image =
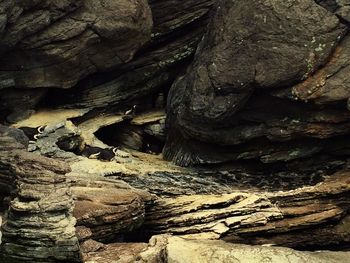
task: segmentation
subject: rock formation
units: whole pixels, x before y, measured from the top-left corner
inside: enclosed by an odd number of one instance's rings
[[[25,2],[7,1],[2,3],[0,7],[3,19],[0,25],[2,38],[0,44],[1,48],[0,75],[5,86],[13,86],[23,88],[53,87],[70,88],[85,76],[98,71],[105,70],[130,61],[136,52],[150,37],[152,25],[152,16],[147,2],[143,0],[125,1],[67,1],[45,1]]]
[[[307,100],[313,96],[321,99],[321,92],[316,93],[316,89],[328,89],[319,77],[313,87],[309,83],[319,73],[328,78],[337,69],[322,69],[325,75],[316,70],[322,66],[331,67],[332,60],[327,64],[330,57],[337,56],[334,50],[346,32],[345,26],[338,21],[337,17],[312,1],[297,1],[291,2],[265,1],[220,1],[217,7],[217,11],[199,48],[192,66],[185,75],[177,80],[170,93],[168,109],[169,136],[164,152],[166,158],[180,165],[186,165],[202,163],[217,163],[238,160],[246,160],[257,159],[264,163],[304,159],[321,152],[328,138],[338,136],[349,132],[348,111],[339,109],[319,107]],[[345,95],[340,86],[332,101],[341,101]],[[339,116],[345,117],[340,122],[334,120]],[[304,138],[308,138],[312,145],[307,145]],[[301,87],[307,87],[302,93]],[[341,43],[346,46],[346,39]],[[208,150],[215,147],[215,151]]]
[[[261,262],[347,262],[350,238],[349,215],[350,202],[349,159],[350,110],[349,49],[350,4],[343,0],[235,0],[168,0],[58,1],[52,0],[16,1],[8,0],[0,2],[0,222],[0,262],[195,262]],[[293,249],[312,250],[302,252]],[[318,252],[314,250],[335,250]]]
[[[18,139],[24,136],[18,132],[1,127],[0,146],[0,164],[1,170],[0,177],[2,182],[6,181],[9,187],[8,206],[2,229],[3,237],[1,254],[2,262],[81,262],[79,244],[75,234],[75,219],[72,214],[74,205],[65,174],[69,172],[69,167],[63,163],[27,152],[23,149],[25,145],[20,144]]]
[[[164,236],[156,236],[152,238],[149,245],[145,249],[145,245],[127,244],[122,245],[106,246],[103,251],[90,253],[86,254],[87,262],[107,263],[111,262],[126,263],[132,262],[145,263],[155,263],[186,262],[190,263],[195,262],[212,263],[231,262],[235,263],[244,262],[269,262],[273,263],[288,262],[314,262],[312,263],[346,262],[349,252],[336,253],[334,252],[303,252],[281,247],[267,247],[230,244],[220,241],[194,241],[182,238],[163,235]],[[125,250],[130,252],[125,256]]]

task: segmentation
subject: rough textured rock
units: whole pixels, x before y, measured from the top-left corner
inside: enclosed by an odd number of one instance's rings
[[[115,243],[106,245],[102,248],[97,251],[91,251],[84,253],[85,263],[131,263],[136,261],[142,251],[147,248],[147,244],[143,243]]]
[[[75,235],[75,220],[72,215],[73,201],[65,174],[69,172],[69,167],[61,162],[23,151],[24,146],[19,144],[16,139],[20,138],[24,135],[12,129],[2,133],[0,137],[0,178],[6,177],[8,185],[11,189],[11,199],[2,227],[1,262],[81,262],[81,259],[78,240]]]
[[[315,0],[315,2],[326,8],[337,15],[339,18],[343,20],[343,22],[348,23],[350,22],[350,3],[346,0]]]
[[[278,245],[306,249],[349,249],[349,194],[350,114],[345,103],[349,98],[348,86],[349,2],[342,0],[296,0],[290,1],[254,0],[186,0],[73,1],[37,0],[29,2],[0,1],[0,121],[18,127],[45,127],[31,142],[18,130],[0,127],[0,214],[4,219],[4,252],[14,258],[25,258],[37,262],[78,260],[78,239],[86,262],[189,262],[193,259],[202,262],[244,262],[241,256],[255,258],[258,262],[270,258],[276,261],[341,262],[349,255],[341,253],[302,253],[282,248],[248,247],[207,240],[218,239],[235,243]],[[104,148],[119,147],[114,158],[106,160],[87,158],[83,151],[88,146]],[[150,243],[128,243],[116,244],[112,242],[145,242],[152,234],[170,233],[184,238],[163,236],[153,238]],[[166,141],[165,158],[181,165],[197,165],[193,167],[180,167],[162,159],[161,151]],[[77,218],[77,228],[74,234],[72,213]],[[21,249],[12,249],[19,244]]]
[[[290,191],[268,192],[255,192],[251,191],[248,193],[235,191],[234,193],[222,195],[201,195],[181,196],[174,198],[164,198],[156,201],[154,205],[150,207],[146,214],[145,231],[152,234],[163,233],[170,233],[198,239],[222,239],[236,243],[257,244],[272,244],[297,248],[304,248],[311,247],[326,248],[330,246],[348,246],[350,239],[349,216],[348,211],[350,204],[349,199],[350,187],[349,170],[333,175],[324,182],[312,187],[305,187]]]
[[[260,1],[219,1],[213,18],[206,34],[199,47],[193,64],[184,76],[177,79],[170,92],[168,102],[168,126],[169,134],[164,154],[167,159],[181,165],[224,162],[240,159],[258,159],[262,162],[275,162],[308,157],[319,151],[315,149],[308,152],[299,148],[303,141],[294,141],[281,147],[271,142],[282,141],[301,140],[306,137],[323,139],[349,133],[349,122],[345,120],[340,122],[335,121],[340,115],[347,116],[348,112],[344,109],[332,115],[333,111],[328,111],[310,104],[295,101],[298,97],[292,94],[285,100],[279,95],[275,95],[278,91],[306,79],[327,63],[330,56],[346,32],[345,26],[341,24],[336,16],[311,0],[305,1],[281,2],[262,0]],[[284,153],[288,148],[292,152]],[[215,147],[215,151],[208,150]]]
[[[79,239],[82,240],[89,238],[96,240],[105,242],[119,238],[122,238],[122,235],[128,232],[131,232],[141,226],[144,220],[145,213],[144,202],[140,196],[135,193],[123,189],[82,187],[73,187],[72,190],[76,200],[73,214],[77,221],[77,231]],[[79,234],[81,229],[84,234],[87,230],[91,235]]]
[[[0,25],[1,33],[0,50],[1,54],[0,65],[0,75],[5,73],[9,77],[1,82],[12,83],[17,87],[57,87],[68,88],[73,86],[80,79],[94,72],[108,69],[131,60],[135,53],[150,37],[152,25],[152,17],[147,1],[143,0],[123,1],[46,1],[42,0],[29,3],[25,2],[7,1],[0,3],[0,13],[4,19]]]
[[[106,249],[99,252],[90,253],[85,256],[87,263],[97,262],[98,263],[106,262],[129,263],[133,262],[144,263],[171,263],[175,262],[182,263],[208,262],[219,263],[223,262],[232,263],[251,263],[260,262],[283,263],[294,262],[331,263],[343,263],[348,262],[349,252],[341,252],[321,251],[315,252],[297,251],[289,248],[277,247],[251,246],[226,243],[222,241],[197,241],[184,238],[163,235],[153,237],[150,241],[149,246],[140,253],[140,249],[146,244],[133,244],[109,245]],[[128,247],[129,254],[126,257],[123,250]]]
[[[350,50],[349,46],[350,42],[350,37],[346,36],[344,40],[338,45],[331,59],[326,66],[319,70],[305,81],[294,87],[292,92],[300,99],[306,101],[310,100],[320,104],[325,104],[350,99],[349,81],[348,77],[350,70],[348,59],[350,55]]]
[[[287,248],[277,247],[264,247],[254,246],[234,245],[218,241],[189,241],[179,238],[169,238],[166,250],[167,252],[167,262],[248,262],[261,262],[265,261],[272,262],[321,262],[346,262],[349,252],[313,252],[307,252],[295,251]]]
[[[188,60],[193,54],[204,32],[208,18],[207,14],[214,0],[192,0],[188,1],[172,0],[162,1],[156,0],[149,2],[153,17],[154,24],[152,34],[152,38],[145,48],[141,50],[133,60],[119,67],[115,70],[110,72],[102,73],[83,82],[72,91],[60,92],[53,94],[53,96],[58,95],[62,100],[57,104],[67,107],[75,107],[78,105],[81,107],[106,107],[106,105],[119,105],[127,101],[137,100],[137,98],[142,98],[141,104],[145,101],[148,96],[170,86],[175,77],[181,69],[179,71],[179,66],[188,64]]]
[[[144,18],[145,10],[137,8],[144,5],[144,1],[132,1],[133,5],[130,5],[129,1],[112,1],[108,5],[122,6],[121,15],[115,14],[115,19],[120,19],[122,30],[126,29],[125,38],[126,43],[113,40],[96,44],[92,43],[92,48],[98,49],[91,54],[84,51],[83,55],[88,57],[89,61],[85,63],[77,59],[67,65],[68,73],[62,73],[63,67],[59,67],[56,78],[59,87],[65,83],[69,86],[73,86],[68,77],[84,66],[89,67],[87,74],[98,71],[98,73],[84,79],[71,90],[67,91],[51,89],[43,101],[50,107],[56,106],[61,107],[86,108],[97,107],[103,111],[115,111],[115,108],[126,110],[135,103],[143,105],[147,99],[162,90],[166,92],[176,76],[188,62],[195,50],[204,32],[208,19],[208,13],[214,1],[210,0],[191,0],[187,1],[173,0],[161,1],[155,0],[149,1],[154,23],[152,37],[149,43],[139,51],[133,60],[128,63],[122,63],[116,58],[112,68],[108,60],[109,56],[116,56],[115,52],[105,52],[110,50],[101,45],[111,45],[111,48],[120,49],[124,52],[135,53],[133,48],[137,40],[144,40],[144,30],[149,31],[149,18]],[[14,95],[15,99],[23,104],[32,105],[30,108],[26,107],[15,108],[9,112],[8,107],[1,105],[8,103],[2,96],[8,92],[10,87],[16,85],[10,72],[6,71],[0,77],[2,85],[0,89],[0,110],[5,116],[12,114],[6,120],[11,123],[15,122],[19,119],[28,116],[35,108],[36,100],[31,96],[22,97],[20,93]],[[97,62],[93,60],[92,56],[104,56],[108,58],[101,58],[101,65],[96,69]],[[53,43],[50,48],[59,45],[72,40],[68,37],[68,40]],[[68,35],[74,33],[74,31],[63,32],[60,36],[64,39]],[[74,21],[69,28],[75,29],[74,23],[84,24],[84,22]],[[47,76],[47,81],[56,81],[52,76]],[[35,61],[27,61],[28,66],[38,63]],[[83,12],[84,8],[82,7],[72,14]],[[16,77],[20,78],[21,75],[16,73]],[[131,20],[138,16],[139,20]],[[73,15],[69,14],[67,20]],[[134,33],[139,34],[134,38]],[[104,13],[109,15],[109,11]],[[128,21],[124,21],[125,16]],[[76,67],[76,63],[81,63]],[[31,76],[30,81],[34,81]],[[52,62],[50,58],[50,67]]]
[[[2,161],[0,165],[0,210],[4,210],[4,198],[9,197],[11,193],[15,188],[15,178],[13,174],[9,169],[11,169],[7,162],[4,161],[6,154],[4,153],[10,152],[14,150],[22,149],[24,150],[28,145],[28,139],[22,131],[15,129],[11,129],[5,126],[0,125],[0,141],[1,139],[0,149],[2,153]]]

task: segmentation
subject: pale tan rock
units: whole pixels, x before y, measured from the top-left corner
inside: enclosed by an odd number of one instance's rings
[[[221,241],[216,241],[204,240],[198,241],[177,237],[163,235],[154,237],[153,236],[147,249],[142,252],[136,262],[141,263],[209,263],[259,263],[263,262],[270,263],[289,263],[293,262],[304,263],[344,263],[348,262],[348,257],[350,256],[350,252],[342,252],[320,251],[316,252],[298,251],[289,248],[279,247],[257,246],[252,246],[237,244],[232,244]]]

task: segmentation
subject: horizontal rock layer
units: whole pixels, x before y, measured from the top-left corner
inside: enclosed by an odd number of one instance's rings
[[[152,15],[146,0],[120,1],[67,1],[36,1],[30,4],[12,1],[3,2],[0,6],[0,13],[4,19],[0,28],[2,37],[0,43],[1,58],[0,63],[0,87],[12,86],[29,88],[46,87],[53,87],[68,88],[73,86],[82,78],[97,71],[105,70],[129,61],[141,46],[150,39],[152,24]],[[118,45],[114,45],[117,40]]]
[[[181,196],[174,198],[166,198],[159,200],[146,211],[146,220],[144,230],[150,234],[169,233],[180,235],[185,235],[190,238],[203,239],[221,239],[236,243],[259,244],[272,244],[297,248],[315,247],[320,248],[347,246],[350,239],[348,208],[350,204],[349,200],[350,186],[349,171],[344,171],[333,175],[324,182],[312,187],[299,188],[291,191],[267,192],[242,192],[236,191],[230,194],[218,195],[201,195]]]
[[[1,171],[6,171],[0,173],[0,182],[5,178],[11,190],[11,199],[2,227],[2,231],[1,258],[2,262],[81,262],[79,246],[78,240],[75,235],[75,219],[72,215],[72,210],[74,205],[67,180],[65,174],[69,172],[69,167],[63,163],[55,160],[43,157],[24,151],[16,140],[21,134],[9,129],[6,133],[2,133],[0,137],[0,163]]]

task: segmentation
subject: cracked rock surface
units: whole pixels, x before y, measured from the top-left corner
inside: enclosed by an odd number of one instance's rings
[[[81,262],[79,244],[75,234],[75,225],[76,221],[72,214],[74,205],[69,184],[65,175],[69,171],[69,167],[64,163],[51,159],[26,152],[23,145],[19,143],[16,139],[20,138],[21,134],[1,126],[0,147],[0,183],[6,178],[9,187],[8,206],[1,229],[2,233],[2,239],[0,259],[4,262]]]
[[[347,63],[343,61],[347,55],[348,37],[343,38],[348,29],[334,14],[311,0],[304,1],[229,1],[221,0],[216,7],[216,12],[198,49],[193,63],[185,74],[177,79],[171,88],[168,101],[168,138],[163,152],[165,158],[183,166],[202,164],[210,164],[241,160],[256,160],[263,163],[292,162],[299,159],[311,159],[323,152],[328,139],[349,133],[349,111],[340,103],[349,97],[346,82]],[[314,103],[338,102],[339,108],[332,105],[320,106]],[[341,116],[346,117],[341,122],[336,120]]]
[[[1,36],[0,45],[0,87],[12,86],[30,88],[47,87],[70,88],[84,77],[97,71],[109,69],[113,67],[130,61],[136,52],[144,43],[150,39],[152,24],[152,17],[150,9],[146,0],[78,1],[71,1],[41,0],[39,1],[1,1],[0,6],[0,32]]]
[[[104,262],[109,263],[115,262],[122,263],[129,263],[133,262],[144,263],[163,263],[184,262],[193,263],[198,262],[219,263],[223,262],[234,263],[256,263],[260,262],[283,263],[297,262],[308,263],[330,263],[347,262],[347,257],[349,257],[350,252],[333,252],[329,251],[309,252],[304,252],[282,247],[254,246],[231,244],[220,241],[215,241],[205,240],[197,241],[184,238],[161,235],[152,238],[147,248],[140,244],[138,248],[135,244],[109,246],[100,252],[90,253],[86,255],[86,262],[89,263],[95,262],[100,263]],[[125,248],[133,252],[127,257],[122,257]],[[101,255],[108,255],[105,261],[101,261]],[[139,252],[143,247],[143,251]]]

